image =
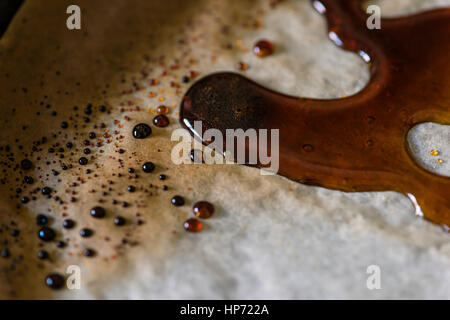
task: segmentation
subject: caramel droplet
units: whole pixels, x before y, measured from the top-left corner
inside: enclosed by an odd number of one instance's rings
[[[167,127],[169,124],[170,123],[168,118],[165,115],[161,114],[157,116],[153,119],[153,124],[158,127]]]
[[[238,62],[237,65],[236,64],[238,70],[242,71],[246,71],[249,67],[246,63],[240,62]]]
[[[432,156],[435,156],[439,155],[439,151],[434,149],[430,151],[430,155]]]
[[[193,211],[196,216],[200,218],[205,219],[210,218],[214,212],[214,206],[210,203],[206,201],[200,201],[196,203],[195,203],[193,207]]]
[[[197,219],[193,218],[189,218],[191,219],[186,220],[183,225],[185,230],[189,232],[198,232],[202,230],[203,226],[202,222],[201,222]]]
[[[302,147],[305,152],[309,152],[308,153],[313,151],[314,149],[314,147],[313,146],[309,144],[304,144],[306,145],[302,145],[304,146]]]
[[[164,105],[160,105],[157,109],[157,113],[163,115],[165,115],[169,113],[169,109],[168,107]]]
[[[253,52],[259,57],[265,57],[271,55],[274,51],[274,46],[270,41],[266,40],[260,40],[254,45]]]

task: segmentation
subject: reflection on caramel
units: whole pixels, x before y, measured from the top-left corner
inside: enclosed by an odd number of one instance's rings
[[[417,214],[423,214],[428,220],[450,227],[450,179],[429,172],[418,166],[410,154],[407,142],[407,133],[416,124],[429,121],[450,125],[450,64],[448,60],[450,49],[450,9],[433,10],[407,17],[381,20],[381,29],[369,30],[366,26],[367,15],[361,10],[362,0],[316,0],[313,6],[326,16],[329,27],[329,36],[339,46],[357,53],[370,65],[371,81],[360,93],[341,99],[326,100],[292,97],[267,89],[237,74],[229,73],[217,73],[201,79],[190,88],[182,102],[180,115],[182,124],[191,123],[195,120],[203,120],[203,129],[216,128],[224,133],[227,128],[280,129],[280,174],[298,182],[345,191],[380,191],[391,190],[403,193],[413,201]]]

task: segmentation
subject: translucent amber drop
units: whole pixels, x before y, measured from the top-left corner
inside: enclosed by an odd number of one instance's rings
[[[189,232],[198,232],[202,230],[203,226],[202,222],[201,222],[197,219],[193,218],[189,218],[191,219],[186,220],[183,225],[184,229]]]
[[[260,40],[254,45],[253,52],[259,57],[265,57],[271,55],[274,51],[274,46],[270,41],[266,40]]]
[[[205,219],[210,218],[214,212],[214,206],[210,203],[206,201],[200,201],[196,203],[195,203],[193,207],[193,211],[196,216],[200,218]]]

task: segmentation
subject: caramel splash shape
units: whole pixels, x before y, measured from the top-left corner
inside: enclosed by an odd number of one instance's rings
[[[225,129],[280,129],[280,168],[278,173],[288,178],[299,182],[348,192],[365,191],[398,191],[408,196],[414,202],[416,213],[435,223],[450,227],[450,179],[427,171],[419,166],[411,156],[407,141],[407,132],[417,124],[430,121],[450,125],[450,64],[448,60],[450,49],[450,9],[433,10],[406,17],[381,20],[381,29],[369,30],[366,26],[367,15],[362,11],[362,0],[315,0],[312,5],[327,17],[330,38],[342,48],[358,53],[370,66],[371,80],[363,90],[352,96],[340,99],[325,100],[293,97],[270,90],[235,73],[219,73],[210,75],[193,84],[182,100],[180,118],[183,125],[199,120],[203,121],[203,130],[214,128],[221,130],[225,137]]]

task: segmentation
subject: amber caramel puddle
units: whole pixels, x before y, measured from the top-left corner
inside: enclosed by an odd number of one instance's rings
[[[429,172],[419,166],[412,157],[408,148],[407,133],[414,125],[424,122],[450,123],[450,64],[447,57],[450,50],[450,9],[440,9],[400,18],[381,20],[381,29],[369,30],[366,26],[367,15],[361,10],[361,0],[321,0],[312,2],[327,18],[331,40],[343,48],[357,53],[370,64],[371,80],[362,91],[350,97],[339,99],[325,100],[293,97],[276,92],[234,73],[219,73],[210,75],[196,82],[187,92],[181,105],[180,121],[184,125],[201,119],[204,129],[215,128],[225,133],[225,129],[280,129],[280,165],[279,174],[299,182],[344,191],[397,191],[406,195],[413,201],[417,214],[423,214],[427,220],[450,227],[450,179]]]

